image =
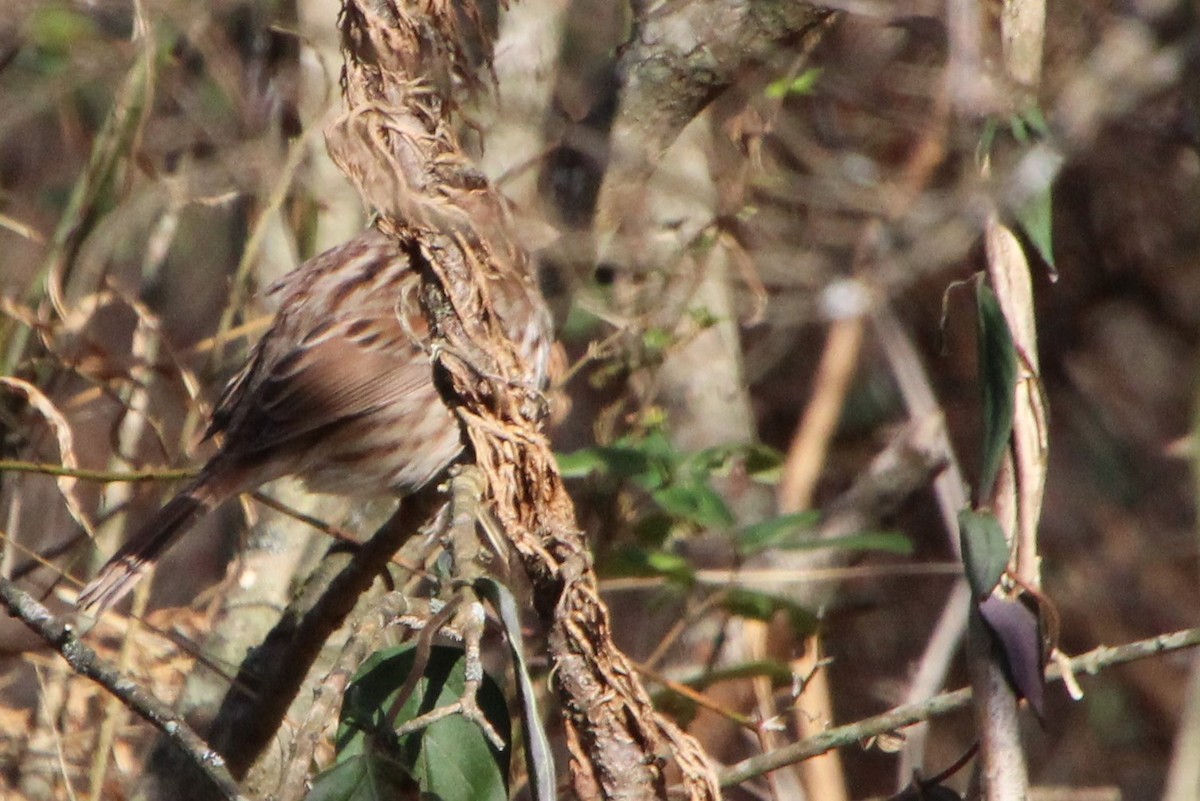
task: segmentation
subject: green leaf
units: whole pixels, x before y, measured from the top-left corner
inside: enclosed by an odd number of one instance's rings
[[[735,466],[759,480],[767,480],[762,477],[766,474],[778,471],[785,459],[783,454],[767,445],[753,444],[715,446],[700,450],[684,461],[695,475],[728,475]]]
[[[1031,135],[1025,119],[1020,114],[1013,114],[1009,120],[1009,124],[1011,132],[1015,141],[1023,145],[1030,145]]]
[[[639,544],[652,548],[661,547],[671,535],[676,526],[676,520],[668,514],[657,512],[651,512],[639,519],[634,527],[634,533]]]
[[[566,454],[556,454],[560,472],[563,478],[583,478],[595,473],[621,478],[627,478],[646,473],[649,469],[650,463],[647,454],[634,448],[611,446],[597,446],[582,449]]]
[[[648,355],[657,355],[662,353],[669,348],[675,339],[673,333],[664,328],[658,327],[649,327],[643,333],[642,339],[644,347]]]
[[[694,572],[687,560],[677,554],[662,550],[633,547],[618,550],[604,571],[609,576],[661,576],[679,584],[690,585],[695,581]]]
[[[1036,106],[1030,106],[1020,113],[1020,117],[1024,126],[1036,136],[1044,139],[1050,136],[1050,127],[1041,109]]]
[[[81,41],[95,37],[97,33],[96,25],[88,15],[63,4],[47,4],[32,11],[23,23],[22,30],[24,37],[40,48],[57,53],[67,53],[71,48],[79,45]]]
[[[756,620],[769,621],[781,612],[787,615],[790,624],[797,636],[806,636],[815,632],[819,622],[815,614],[786,598],[743,588],[731,588],[722,601],[722,607],[732,614]]]
[[[978,365],[982,395],[984,433],[983,458],[978,497],[985,498],[990,496],[1002,460],[1008,446],[1013,424],[1017,367],[1016,355],[1010,330],[995,294],[981,279],[976,285],[976,294],[978,318]]]
[[[781,99],[791,95],[806,95],[811,93],[822,73],[822,68],[810,68],[794,78],[783,78],[770,83],[765,90],[766,96],[771,99]]]
[[[962,556],[967,579],[976,598],[981,599],[988,597],[999,582],[1009,562],[1010,556],[1009,544],[999,523],[991,512],[979,512],[966,509],[960,511],[958,518]]]
[[[782,467],[786,459],[783,453],[767,446],[759,444],[752,444],[743,447],[744,463],[743,467],[747,474],[764,483],[778,483]]]
[[[801,532],[810,532],[821,519],[820,511],[811,510],[802,512],[778,516],[743,528],[735,536],[742,553],[746,555],[752,554],[768,548],[779,546]]]
[[[850,551],[879,551],[902,555],[910,555],[913,549],[911,541],[904,535],[898,532],[881,531],[879,532],[866,532],[823,539],[812,538],[791,540],[783,543],[779,547],[791,550],[809,550],[823,548],[829,548]]]
[[[1052,234],[1052,192],[1050,186],[1046,186],[1016,211],[1018,223],[1042,259],[1051,267],[1056,267],[1053,251]]]
[[[338,761],[335,765],[317,775],[305,801],[383,801],[412,795],[413,780],[403,765],[380,748],[368,744],[362,752]]]
[[[866,532],[829,538],[820,538],[808,536],[820,519],[820,512],[810,511],[778,517],[744,528],[738,538],[743,555],[749,555],[768,548],[803,551],[826,548],[850,551],[880,551],[904,555],[912,554],[912,542],[905,536],[897,532]]]
[[[563,478],[576,478],[585,477],[594,473],[624,480],[630,480],[646,490],[653,490],[669,482],[683,458],[662,431],[653,430],[639,437],[625,437],[610,445],[585,448],[571,453],[556,455]]]
[[[1053,251],[1052,234],[1052,190],[1048,185],[1015,210],[1017,222],[1036,251],[1052,270],[1056,267]],[[1050,138],[1049,126],[1041,110],[1034,105],[1008,117],[1008,130],[1014,140],[1027,152],[1040,140]],[[990,154],[1003,124],[995,119],[987,119],[976,152],[976,161],[982,165]]]
[[[455,714],[405,736],[396,745],[394,758],[411,773],[423,793],[433,794],[445,801],[506,801],[509,749],[496,751],[478,726]],[[347,691],[337,738],[339,761],[359,755],[386,733],[382,730],[416,661],[416,646],[406,645],[378,652],[367,661]],[[465,688],[465,660],[461,649],[442,646],[432,647],[422,677],[394,716],[398,725],[459,699]],[[486,718],[506,742],[510,734],[506,698],[496,682],[485,675],[476,699]]]
[[[572,304],[568,312],[566,320],[563,324],[559,336],[562,341],[568,343],[581,343],[602,337],[596,333],[604,324],[601,318],[577,304]],[[597,290],[593,286],[593,291]]]
[[[530,673],[523,646],[524,637],[517,603],[509,588],[494,579],[485,577],[475,581],[480,593],[490,601],[499,613],[514,662],[514,672],[521,709],[521,718],[525,739],[526,768],[534,801],[553,801],[558,793],[553,754],[537,705],[537,691]]]
[[[975,153],[976,166],[982,166],[990,157],[991,151],[999,131],[999,123],[993,118],[988,118],[985,121]]]
[[[675,517],[690,521],[706,528],[727,528],[735,522],[731,512],[720,495],[707,484],[692,482],[686,484],[667,486],[652,492],[651,496],[662,509]]]
[[[714,326],[722,320],[717,316],[704,306],[704,308],[692,309],[688,310],[688,315],[699,330],[705,330]]]

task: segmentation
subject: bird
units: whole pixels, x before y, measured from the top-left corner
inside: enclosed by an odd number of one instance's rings
[[[429,328],[417,300],[418,275],[410,257],[395,240],[372,227],[301,265],[265,290],[279,302],[275,319],[221,394],[204,437],[222,442],[213,456],[161,509],[136,530],[81,591],[75,606],[84,615],[97,617],[124,597],[160,556],[200,518],[227,500],[280,477],[297,476],[313,491],[356,497],[409,494],[438,478],[463,450],[460,426],[434,386],[428,343]],[[489,288],[494,309],[522,359],[523,380],[544,389],[553,345],[552,319],[532,274],[497,279]]]

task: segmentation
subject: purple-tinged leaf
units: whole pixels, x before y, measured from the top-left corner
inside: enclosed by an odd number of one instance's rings
[[[1040,722],[1044,720],[1044,689],[1045,685],[1042,642],[1040,628],[1036,615],[1024,604],[1016,600],[1006,599],[992,596],[980,603],[978,608],[982,619],[993,635],[1002,659],[1006,675],[1016,693],[1027,700]]]

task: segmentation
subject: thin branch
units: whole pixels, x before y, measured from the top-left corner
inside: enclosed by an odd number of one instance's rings
[[[130,471],[112,471],[72,468],[59,464],[29,462],[21,460],[0,460],[0,473],[9,472],[33,473],[61,477],[70,477],[85,481],[108,482],[135,482],[156,480],[167,481],[181,480],[194,476],[197,471],[193,468],[154,468]]]
[[[429,487],[405,499],[399,510],[336,571],[324,571],[311,577],[292,605],[262,645],[252,651],[240,667],[238,681],[223,702],[209,737],[226,755],[235,774],[248,769],[261,750],[269,744],[310,667],[331,633],[340,627],[359,598],[385,569],[393,554],[421,528],[443,500],[435,487]],[[335,550],[344,547],[335,543]]]
[[[961,559],[957,513],[967,506],[966,483],[947,429],[944,414],[937,400],[928,374],[909,333],[898,319],[888,303],[879,303],[873,310],[872,318],[878,343],[886,359],[912,419],[929,421],[936,426],[936,445],[947,465],[934,480],[933,488],[950,550]],[[942,687],[952,658],[965,634],[967,617],[963,610],[968,592],[964,579],[960,578],[951,590],[945,607],[920,659],[919,668],[907,692],[906,701],[917,704]],[[899,786],[907,785],[914,769],[922,766],[928,731],[921,725],[906,740],[898,764]]]
[[[345,689],[351,680],[373,650],[379,647],[381,634],[406,608],[406,600],[402,593],[393,592],[387,594],[363,610],[351,628],[351,632],[336,662],[316,688],[314,701],[305,720],[292,741],[292,746],[280,785],[274,796],[283,801],[303,798],[308,790],[309,775],[322,734],[338,714]]]
[[[831,729],[820,735],[793,744],[783,749],[749,758],[726,768],[718,774],[721,787],[727,788],[781,767],[815,756],[835,748],[856,744],[869,737],[880,735],[963,708],[971,702],[972,694],[970,688],[943,693],[919,704],[904,705],[887,712],[852,724]],[[1102,646],[1070,659],[1072,671],[1094,674],[1110,667],[1200,645],[1200,627],[1178,631],[1114,647]],[[1053,665],[1047,672],[1048,681],[1061,681],[1061,672]]]
[[[152,725],[206,777],[223,798],[233,800],[243,798],[222,757],[211,748],[171,709],[123,675],[78,639],[72,626],[56,617],[32,597],[7,580],[0,577],[0,602],[18,619],[38,635],[52,648],[63,657],[75,672],[98,683],[132,711]]]

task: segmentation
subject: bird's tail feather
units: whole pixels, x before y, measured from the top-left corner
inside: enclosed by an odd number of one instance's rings
[[[164,506],[145,524],[111,557],[82,591],[76,605],[78,610],[88,616],[98,616],[130,592],[141,577],[167,548],[200,517],[212,509],[213,505],[194,485],[176,496]]]

